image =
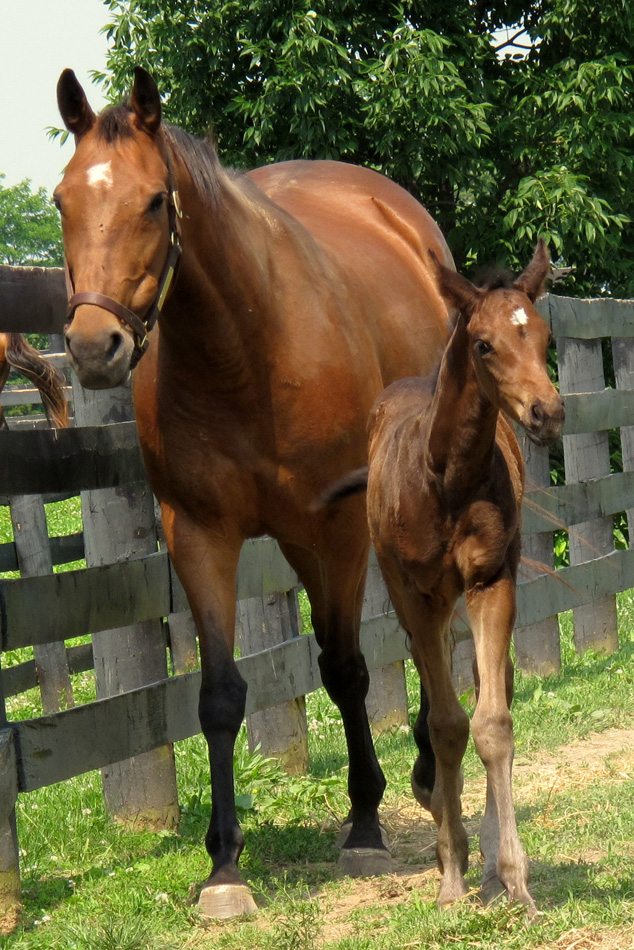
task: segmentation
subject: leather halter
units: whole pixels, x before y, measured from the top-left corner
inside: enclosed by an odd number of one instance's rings
[[[169,183],[168,210],[170,237],[170,246],[159,282],[154,302],[144,319],[116,300],[102,293],[90,291],[75,292],[68,264],[65,260],[65,271],[68,300],[68,326],[72,320],[76,308],[86,304],[93,305],[109,311],[133,330],[134,348],[130,362],[130,370],[136,366],[149,345],[148,335],[158,319],[175,277],[181,253],[181,229],[180,220],[183,215],[178,193],[176,188],[171,159],[168,152],[167,160]]]

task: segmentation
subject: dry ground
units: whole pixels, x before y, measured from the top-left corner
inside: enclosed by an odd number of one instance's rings
[[[350,915],[361,908],[394,905],[406,901],[412,890],[420,890],[432,900],[438,883],[434,857],[436,831],[419,805],[409,803],[391,812],[382,811],[382,819],[389,833],[394,859],[394,872],[390,877],[346,882],[346,894],[337,896],[336,904],[326,910],[323,937],[325,941],[340,939],[351,933]],[[545,794],[554,798],[559,794],[600,782],[604,785],[623,782],[634,775],[634,729],[610,729],[573,742],[568,746],[529,762],[517,759],[514,771],[514,791],[517,805],[532,803]],[[548,945],[555,950],[632,950],[634,946],[634,925],[626,930],[604,932],[591,929],[576,929],[561,935],[555,944]],[[466,783],[463,795],[463,810],[467,829],[471,837],[476,834],[484,803],[485,777]],[[547,806],[539,820],[552,824]],[[592,855],[585,853],[574,858],[592,861]],[[477,855],[472,855],[472,864],[477,863]],[[561,854],[563,860],[574,856]]]

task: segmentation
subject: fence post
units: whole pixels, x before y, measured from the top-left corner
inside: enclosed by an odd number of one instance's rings
[[[19,863],[19,852],[16,823],[15,809],[11,809],[7,814],[3,805],[9,803],[0,801],[0,936],[6,935],[17,926],[21,907],[21,889]],[[2,783],[3,765],[7,764],[9,773],[13,768],[14,750],[10,735],[9,724],[7,720],[1,666],[0,661],[0,783]],[[0,791],[5,793],[4,785],[0,784]],[[17,769],[15,773],[17,783]]]
[[[561,665],[560,638],[558,616],[554,615],[534,624],[516,628],[514,634],[516,661],[518,667],[529,674],[549,675],[559,670]],[[554,565],[553,546],[553,531],[549,531],[522,536],[522,556],[537,563],[533,565],[520,564],[519,579],[523,584],[529,582],[541,574],[539,564],[551,569]],[[526,437],[522,437],[521,441],[526,467],[526,487],[546,487],[550,486],[550,469],[548,448],[537,446]]]
[[[370,671],[370,681],[368,693],[366,697],[366,708],[371,726],[375,735],[408,724],[408,701],[403,660],[392,664]],[[371,560],[368,569],[361,622],[386,613],[389,601],[389,596],[378,565]]]
[[[11,519],[13,524],[14,539],[21,576],[38,576],[52,573],[52,563],[44,505],[41,495],[13,496],[10,500]],[[72,687],[69,673],[65,646],[63,642],[33,646],[37,678],[40,689],[44,714],[57,712],[74,704]]]
[[[601,391],[605,385],[601,341],[576,339],[562,337],[558,341],[558,357],[560,390],[562,394]],[[614,595],[606,595],[573,610],[575,647],[579,653],[590,648],[610,653],[618,649],[616,603]],[[608,431],[563,436],[566,483],[582,482],[588,479],[608,475],[610,470]],[[607,554],[614,549],[612,517],[606,517],[569,527],[570,557],[571,564],[579,564]]]
[[[612,338],[612,347],[616,387],[623,390],[634,390],[634,348],[632,338]],[[634,425],[622,426],[620,430],[623,470],[628,471],[634,470]],[[626,513],[627,517],[630,549],[634,547],[634,509],[629,509]]]
[[[82,492],[82,501],[86,561],[89,566],[102,565],[157,551],[157,541],[153,497],[146,481],[119,488]],[[164,746],[101,770],[107,809],[117,820],[153,830],[174,827],[178,821],[178,805],[173,746]],[[147,685],[167,677],[166,641],[162,621],[148,621],[92,635],[98,699]],[[85,391],[73,376],[76,425],[97,425],[130,420],[134,417],[129,384],[112,390]]]
[[[254,713],[247,717],[248,748],[252,751],[259,745],[263,755],[278,758],[288,774],[304,774],[308,767],[308,754],[306,708],[305,697],[302,696],[269,709]],[[300,619],[296,588],[289,591],[241,600],[237,602],[236,624],[237,642],[240,646],[243,655],[259,652],[275,644],[299,635]]]

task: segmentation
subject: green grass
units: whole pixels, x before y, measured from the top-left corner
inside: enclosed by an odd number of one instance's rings
[[[258,919],[203,927],[195,912],[196,888],[210,870],[203,844],[209,809],[207,752],[199,736],[176,745],[182,819],[179,832],[155,835],[126,830],[111,823],[103,810],[99,776],[94,773],[20,797],[18,809],[25,911],[22,927],[3,942],[11,950],[40,950],[59,947],[98,950],[123,950],[195,947],[231,950],[281,948],[343,950],[404,950],[408,947],[509,948],[550,946],[577,928],[613,933],[630,931],[634,908],[634,781],[618,777],[607,787],[562,788],[555,794],[542,793],[517,809],[520,833],[531,858],[533,893],[544,914],[530,927],[518,909],[505,903],[484,909],[472,904],[441,914],[434,905],[437,882],[433,875],[412,891],[390,877],[379,888],[379,900],[348,911],[344,936],[331,936],[326,915],[344,901],[353,884],[333,880],[336,828],[347,809],[345,752],[339,715],[321,690],[308,698],[311,754],[310,775],[291,778],[273,761],[248,753],[244,730],[239,737],[236,756],[236,793],[246,844],[241,867],[264,910]],[[518,759],[531,761],[589,732],[617,725],[633,725],[632,595],[620,597],[620,615],[624,628],[620,652],[609,658],[574,655],[564,617],[564,668],[560,674],[543,680],[518,674],[514,713]],[[409,800],[409,772],[414,755],[412,733],[402,730],[378,738],[377,751],[389,781],[384,807],[389,811]],[[471,744],[464,763],[467,782],[483,772]],[[408,669],[410,696],[416,697],[415,675]],[[468,883],[477,885],[478,863],[475,859]],[[388,899],[399,886],[403,891],[399,902]]]
[[[203,843],[210,806],[207,751],[200,736],[175,745],[182,817],[178,833],[135,832],[113,824],[104,811],[99,774],[91,773],[20,797],[17,809],[24,902],[23,924],[0,944],[8,950],[89,950],[168,950],[187,947],[214,950],[405,950],[409,947],[508,950],[573,945],[578,933],[595,935],[580,947],[598,946],[607,933],[615,946],[631,946],[634,911],[634,782],[631,775],[613,774],[610,783],[551,788],[518,802],[518,825],[531,862],[532,891],[543,914],[529,927],[521,911],[505,902],[484,909],[472,902],[441,914],[434,905],[438,882],[433,872],[417,880],[416,888],[393,876],[375,885],[375,900],[349,904],[356,884],[333,879],[337,826],[347,811],[347,760],[340,715],[321,689],[307,698],[311,763],[308,777],[288,777],[276,762],[248,752],[245,730],[239,735],[236,752],[236,799],[246,842],[241,866],[263,911],[256,919],[203,926],[196,913],[197,888],[210,871]],[[621,646],[611,658],[590,653],[579,659],[574,651],[570,616],[561,617],[563,671],[546,679],[517,674],[514,714],[517,761],[530,764],[592,732],[634,724],[634,591],[618,596]],[[408,778],[415,753],[411,731],[403,729],[377,738],[377,753],[389,782],[383,806],[387,815],[412,801]],[[47,506],[53,534],[78,530],[79,507]],[[40,714],[36,691],[10,701],[13,719]],[[482,776],[482,767],[470,742],[464,762],[466,782]],[[79,702],[94,696],[91,674],[73,678]],[[410,722],[416,714],[417,680],[409,663]],[[468,882],[476,887],[480,868],[474,840]],[[343,905],[341,933],[331,927],[331,915]],[[415,870],[433,867],[433,849],[417,862]],[[7,540],[6,522],[0,517],[0,540]],[[472,711],[472,693],[462,699]],[[17,663],[25,656],[2,658]]]

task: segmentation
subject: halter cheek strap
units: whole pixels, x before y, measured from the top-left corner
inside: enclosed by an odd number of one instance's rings
[[[131,328],[134,338],[134,348],[130,362],[131,370],[135,367],[148,346],[148,335],[158,319],[177,272],[181,251],[181,231],[180,220],[183,215],[175,184],[171,160],[168,154],[169,190],[169,205],[168,209],[170,232],[170,246],[162,272],[154,302],[146,316],[142,319],[130,309],[113,298],[99,292],[85,291],[75,293],[71,275],[66,261],[65,270],[68,299],[68,322],[71,322],[76,308],[85,304],[97,306],[112,313],[120,320]]]

